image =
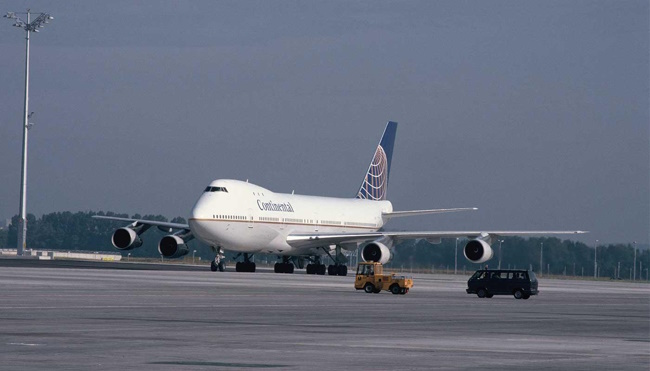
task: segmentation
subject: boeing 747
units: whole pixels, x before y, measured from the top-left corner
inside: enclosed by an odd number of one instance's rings
[[[337,198],[278,193],[245,181],[225,179],[214,180],[206,187],[193,207],[187,224],[162,222],[149,220],[99,216],[95,218],[129,222],[127,226],[117,229],[112,236],[112,243],[118,250],[130,250],[142,246],[141,234],[153,226],[171,231],[158,244],[159,253],[166,258],[179,258],[189,253],[187,242],[195,238],[211,247],[216,255],[210,266],[213,271],[225,271],[224,251],[236,252],[242,261],[236,263],[236,271],[254,272],[256,268],[253,256],[260,253],[276,255],[279,260],[274,266],[275,273],[293,273],[294,267],[306,269],[306,273],[324,275],[326,270],[322,257],[329,256],[334,263],[326,267],[329,275],[347,276],[346,251],[360,250],[362,260],[388,263],[397,242],[406,239],[424,239],[438,244],[442,238],[467,237],[468,241],[464,248],[464,256],[472,263],[484,263],[493,257],[492,242],[502,236],[523,235],[552,235],[586,233],[582,231],[427,231],[395,232],[382,229],[392,218],[461,211],[476,210],[476,208],[462,208],[395,211],[386,197],[397,125],[389,120],[356,196],[352,198]]]

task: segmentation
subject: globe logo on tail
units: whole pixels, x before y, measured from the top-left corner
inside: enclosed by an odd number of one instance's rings
[[[385,200],[388,177],[388,163],[386,153],[380,144],[375,153],[365,178],[356,198],[374,200],[376,201],[381,200]]]

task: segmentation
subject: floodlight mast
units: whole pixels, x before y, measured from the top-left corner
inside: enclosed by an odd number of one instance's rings
[[[23,124],[23,133],[22,156],[21,177],[20,208],[17,245],[17,256],[23,256],[26,245],[26,233],[27,229],[26,220],[26,191],[27,159],[28,132],[31,126],[29,122],[30,117],[28,104],[29,102],[29,61],[30,39],[30,32],[39,32],[38,28],[43,28],[45,24],[49,23],[48,21],[53,19],[52,15],[45,13],[40,13],[34,21],[31,21],[31,13],[29,8],[26,13],[17,13],[20,14],[26,14],[26,23],[13,12],[9,12],[3,17],[15,20],[13,26],[23,28],[26,32],[26,52],[25,75],[24,111]]]

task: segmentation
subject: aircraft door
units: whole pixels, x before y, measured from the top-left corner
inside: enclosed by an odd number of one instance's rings
[[[248,210],[247,217],[248,221],[247,219],[248,228],[253,228],[254,223],[253,220],[253,210],[249,208]]]

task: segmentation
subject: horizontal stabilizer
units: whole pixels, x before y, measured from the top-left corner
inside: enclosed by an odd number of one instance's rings
[[[421,210],[399,211],[387,213],[382,213],[382,216],[389,219],[390,218],[410,216],[429,214],[433,214],[453,212],[468,211],[474,211],[479,209],[477,208],[450,208],[448,209],[437,209]]]

